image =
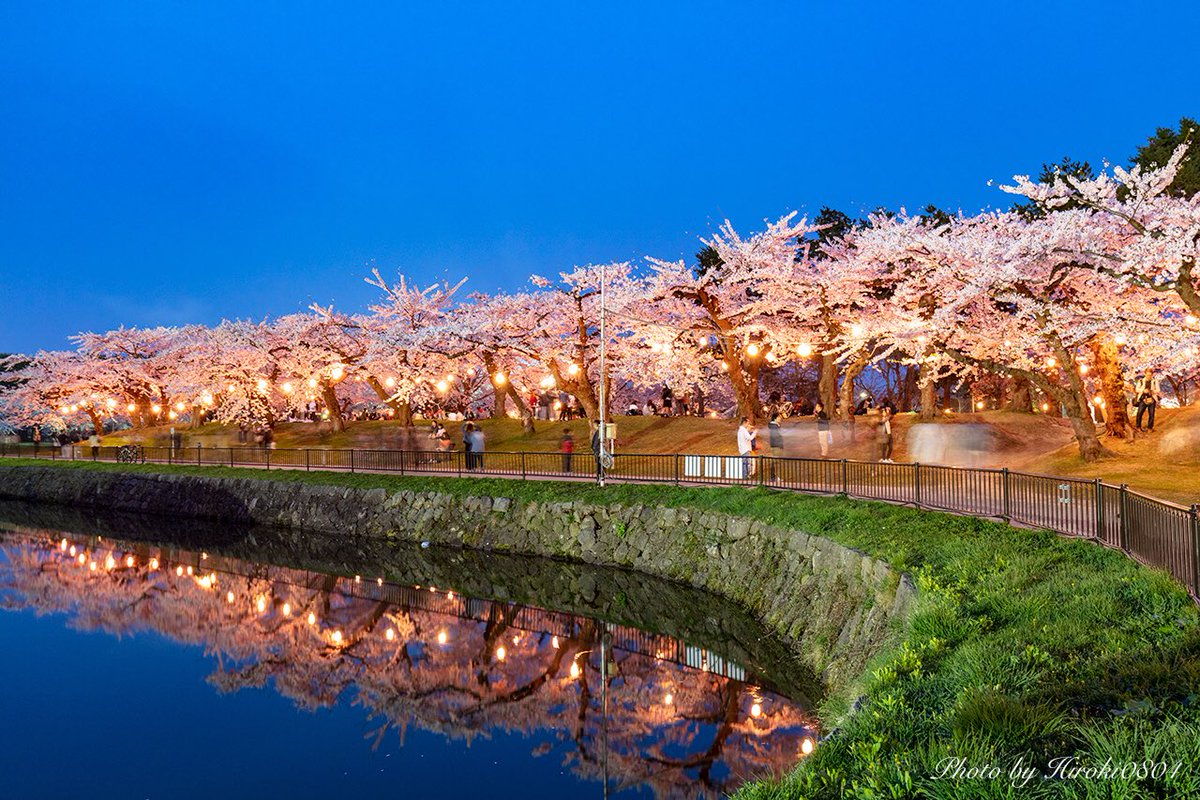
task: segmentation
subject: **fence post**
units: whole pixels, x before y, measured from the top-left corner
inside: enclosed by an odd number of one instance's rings
[[[914,503],[917,508],[921,508],[921,494],[920,471],[920,463],[914,463]]]
[[[848,462],[846,458],[841,459],[842,475],[842,494],[848,498]]]
[[[680,454],[676,453],[674,456],[674,481],[676,485],[680,485],[681,481],[680,474]]]
[[[350,448],[349,453],[350,470],[352,474],[355,472],[354,455],[354,450]]]
[[[304,449],[305,459],[305,466],[306,472],[310,470],[310,450],[307,448]]]
[[[1002,470],[1002,516],[1007,521],[1011,520],[1011,501],[1010,478],[1010,470],[1005,466]]]
[[[751,456],[753,465],[757,461],[758,483],[760,487],[764,485],[765,481],[764,479],[765,475],[766,465],[770,457],[757,457]]]
[[[197,452],[197,466],[201,466],[202,461],[201,458],[201,446],[199,443],[196,448]]]
[[[522,480],[526,480],[526,454],[523,450],[520,454],[521,476]]]
[[[231,469],[234,465],[234,448],[230,446],[229,451],[229,462]]]
[[[174,448],[173,444],[168,447],[168,465],[173,464],[173,452]]]
[[[1127,484],[1121,484],[1119,488],[1119,506],[1120,528],[1119,545],[1123,552],[1129,554],[1128,539],[1128,514],[1127,491]]]
[[[265,450],[265,468],[268,472],[270,468],[270,449],[268,445]]]
[[[403,475],[405,474],[405,463],[407,452],[408,451],[402,450],[399,453],[400,474]]]
[[[1194,559],[1193,574],[1193,584],[1192,591],[1194,596],[1200,597],[1200,505],[1193,504],[1189,511],[1192,546]]]
[[[1094,481],[1095,503],[1096,530],[1095,535],[1097,541],[1103,542],[1106,532],[1104,513],[1103,490],[1103,484],[1098,476]]]

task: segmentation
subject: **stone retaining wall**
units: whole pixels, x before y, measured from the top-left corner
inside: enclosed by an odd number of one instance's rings
[[[722,595],[744,606],[790,646],[834,690],[859,677],[867,662],[903,626],[915,595],[911,582],[879,560],[821,537],[711,511],[653,506],[598,505],[584,502],[519,502],[507,497],[451,495],[434,491],[389,491],[252,479],[234,479],[171,474],[122,473],[34,466],[0,466],[0,498],[274,526],[295,531],[425,542],[436,545],[566,558],[591,564],[629,568]]]

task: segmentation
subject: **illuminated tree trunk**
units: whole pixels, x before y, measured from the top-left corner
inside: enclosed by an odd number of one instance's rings
[[[525,434],[533,434],[535,430],[533,412],[509,379],[499,382],[496,377],[499,371],[493,353],[485,350],[481,355],[494,393],[493,416],[499,418],[505,417],[506,400],[511,399],[519,413],[522,424],[522,429]]]
[[[937,397],[937,382],[929,369],[921,369],[919,374],[920,390],[920,419],[928,421],[936,418],[938,410]]]
[[[394,411],[396,421],[406,427],[411,427],[414,423],[410,404],[406,401],[392,398],[393,393],[389,392],[385,386],[374,376],[367,374],[366,381],[380,399]]]
[[[1030,382],[1025,378],[1019,376],[1011,378],[1011,392],[1007,410],[1024,413],[1032,413],[1032,398]]]
[[[345,421],[342,415],[341,410],[334,385],[323,383],[321,389],[322,399],[329,414],[329,418],[333,428],[334,432],[341,432],[345,430]]]
[[[1133,427],[1129,418],[1128,408],[1124,391],[1124,381],[1120,368],[1118,346],[1108,337],[1102,335],[1093,340],[1091,347],[1096,381],[1104,403],[1103,410],[1107,435],[1122,438],[1131,438],[1133,434]]]
[[[94,429],[95,434],[103,437],[104,431],[103,420],[100,415],[96,410],[94,406],[88,406],[86,410]]]
[[[818,383],[818,397],[825,409],[826,413],[832,415],[836,405],[838,380],[838,366],[832,354],[821,354],[820,359],[820,365]]]

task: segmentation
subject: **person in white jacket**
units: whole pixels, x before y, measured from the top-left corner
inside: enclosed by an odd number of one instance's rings
[[[743,477],[749,478],[754,472],[753,454],[757,433],[754,427],[747,418],[743,417],[737,433],[738,450],[742,458],[742,468]]]

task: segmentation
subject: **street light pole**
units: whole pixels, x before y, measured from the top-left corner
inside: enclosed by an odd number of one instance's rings
[[[600,384],[599,389],[599,461],[597,475],[598,485],[602,488],[605,484],[606,455],[605,444],[607,435],[606,412],[606,335],[605,314],[606,264],[601,264],[600,292],[599,359]]]

